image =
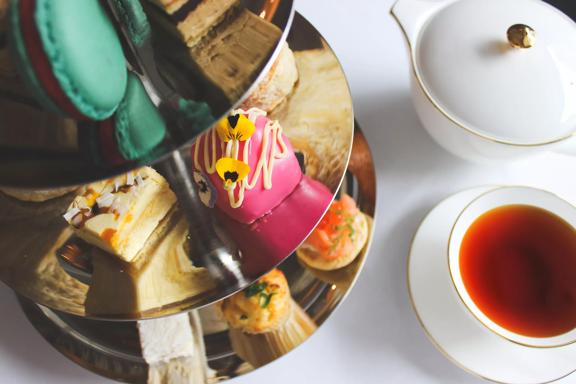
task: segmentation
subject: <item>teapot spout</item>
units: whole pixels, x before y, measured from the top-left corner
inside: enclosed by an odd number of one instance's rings
[[[410,47],[414,47],[419,34],[422,28],[431,17],[442,8],[457,0],[398,0],[393,6],[391,10],[391,14],[395,19],[404,33],[406,39]]]

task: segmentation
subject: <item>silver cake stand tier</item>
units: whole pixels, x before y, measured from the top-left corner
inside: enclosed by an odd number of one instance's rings
[[[147,383],[149,367],[142,356],[136,322],[124,322],[93,320],[58,312],[36,304],[24,298],[20,298],[21,305],[30,322],[51,345],[74,362],[93,372],[115,380],[134,383]],[[317,326],[321,326],[342,302],[353,287],[363,267],[373,234],[371,226],[368,241],[362,252],[349,266],[333,271],[322,271],[314,270],[301,263],[295,253],[286,259],[279,267],[287,277],[293,298],[305,311]],[[359,208],[363,213],[372,218],[375,212],[376,182],[372,157],[367,143],[360,129],[356,127],[352,154],[345,177],[339,192],[345,192],[354,198]],[[204,333],[204,341],[206,348],[206,357],[209,367],[216,371],[216,381],[222,381],[245,374],[255,369],[239,357],[232,346],[228,329],[214,333]],[[267,359],[268,363],[280,357],[276,355]]]
[[[189,21],[181,12],[168,13],[153,1],[143,0],[134,4],[127,12],[114,1],[101,1],[111,20],[122,43],[128,70],[140,78],[150,98],[160,113],[165,124],[165,138],[149,151],[130,159],[119,158],[112,162],[95,160],[102,144],[96,135],[89,134],[85,121],[79,121],[44,110],[17,78],[4,79],[0,92],[0,101],[7,100],[0,108],[0,117],[3,123],[0,127],[0,186],[34,188],[44,188],[76,185],[106,178],[142,166],[157,163],[190,142],[236,106],[253,90],[273,65],[290,30],[295,13],[293,0],[218,0],[223,14],[213,22],[198,41],[185,44],[177,25],[182,24],[182,18]],[[231,59],[230,54],[240,49],[236,40],[229,37],[235,33],[251,54]],[[135,24],[142,29],[147,29],[151,32],[135,42],[130,30]],[[214,54],[227,55],[222,65],[213,65],[210,59]],[[34,126],[26,115],[37,115],[42,117]],[[234,29],[237,24],[249,25],[243,29]],[[255,30],[264,36],[255,38]],[[187,6],[183,6],[183,10],[192,10]],[[116,146],[111,140],[107,145]]]
[[[206,268],[215,284],[211,286],[204,284],[177,297],[163,296],[153,306],[136,309],[117,304],[113,312],[90,310],[86,304],[95,280],[91,277],[90,259],[93,248],[85,243],[74,250],[73,258],[61,251],[79,245],[61,216],[74,197],[72,193],[41,203],[26,203],[0,193],[0,279],[23,297],[54,310],[78,316],[104,320],[137,320],[165,316],[206,306],[239,291],[284,261],[312,231],[328,207],[330,201],[307,198],[308,207],[313,208],[314,217],[299,225],[292,225],[289,240],[283,235],[285,219],[293,216],[291,209],[301,205],[300,195],[293,193],[268,215],[254,225],[242,225],[215,209],[208,209],[200,203],[194,188],[189,185],[191,174],[190,146],[184,146],[153,166],[166,177],[177,196],[181,213],[189,220],[189,246],[188,255],[194,265]],[[272,112],[270,117],[279,121],[296,152],[312,163],[305,169],[306,179],[318,181],[328,187],[328,198],[334,196],[345,177],[353,142],[354,122],[351,97],[345,75],[336,56],[317,30],[300,15],[296,14],[286,40],[294,52],[299,72],[299,80],[289,98]],[[118,262],[110,266],[111,276],[126,277],[125,271],[133,267]],[[162,238],[171,234],[170,228],[154,238]],[[369,175],[361,185],[374,182],[373,175]],[[156,259],[147,254],[145,259]]]

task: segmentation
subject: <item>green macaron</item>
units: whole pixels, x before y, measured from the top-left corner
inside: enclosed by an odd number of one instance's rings
[[[148,95],[140,79],[135,74],[129,74],[125,94],[115,113],[110,118],[100,121],[90,121],[82,123],[79,132],[80,144],[90,162],[100,166],[121,165],[133,161],[145,159],[155,153],[165,139],[167,131],[165,122]]]
[[[114,117],[116,130],[116,138],[119,151],[124,158],[129,160],[138,159],[147,154],[163,140],[166,134],[166,125],[162,117],[150,99],[146,91],[139,78],[135,74],[130,74],[128,78],[128,82],[124,99],[120,104]]]
[[[11,42],[21,75],[40,103],[46,108],[64,115],[80,119],[104,120],[113,114],[124,96],[127,84],[127,71],[125,59],[120,41],[112,24],[98,0],[12,0],[10,15]]]

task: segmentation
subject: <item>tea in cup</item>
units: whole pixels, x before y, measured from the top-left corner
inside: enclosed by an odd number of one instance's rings
[[[562,346],[576,342],[576,207],[548,192],[526,187],[504,187],[489,191],[474,200],[461,212],[452,229],[448,249],[448,258],[450,274],[457,292],[469,312],[491,331],[513,342],[527,346],[545,348]]]

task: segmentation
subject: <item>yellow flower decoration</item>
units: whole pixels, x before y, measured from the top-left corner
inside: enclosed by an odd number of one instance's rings
[[[242,114],[234,114],[222,119],[217,123],[216,130],[222,142],[229,142],[230,140],[247,141],[254,133],[255,129],[255,125],[252,121]]]
[[[231,158],[224,157],[220,159],[216,162],[216,169],[218,174],[224,182],[225,187],[229,187],[238,182],[242,182],[245,177],[250,173],[250,166],[244,162]]]

